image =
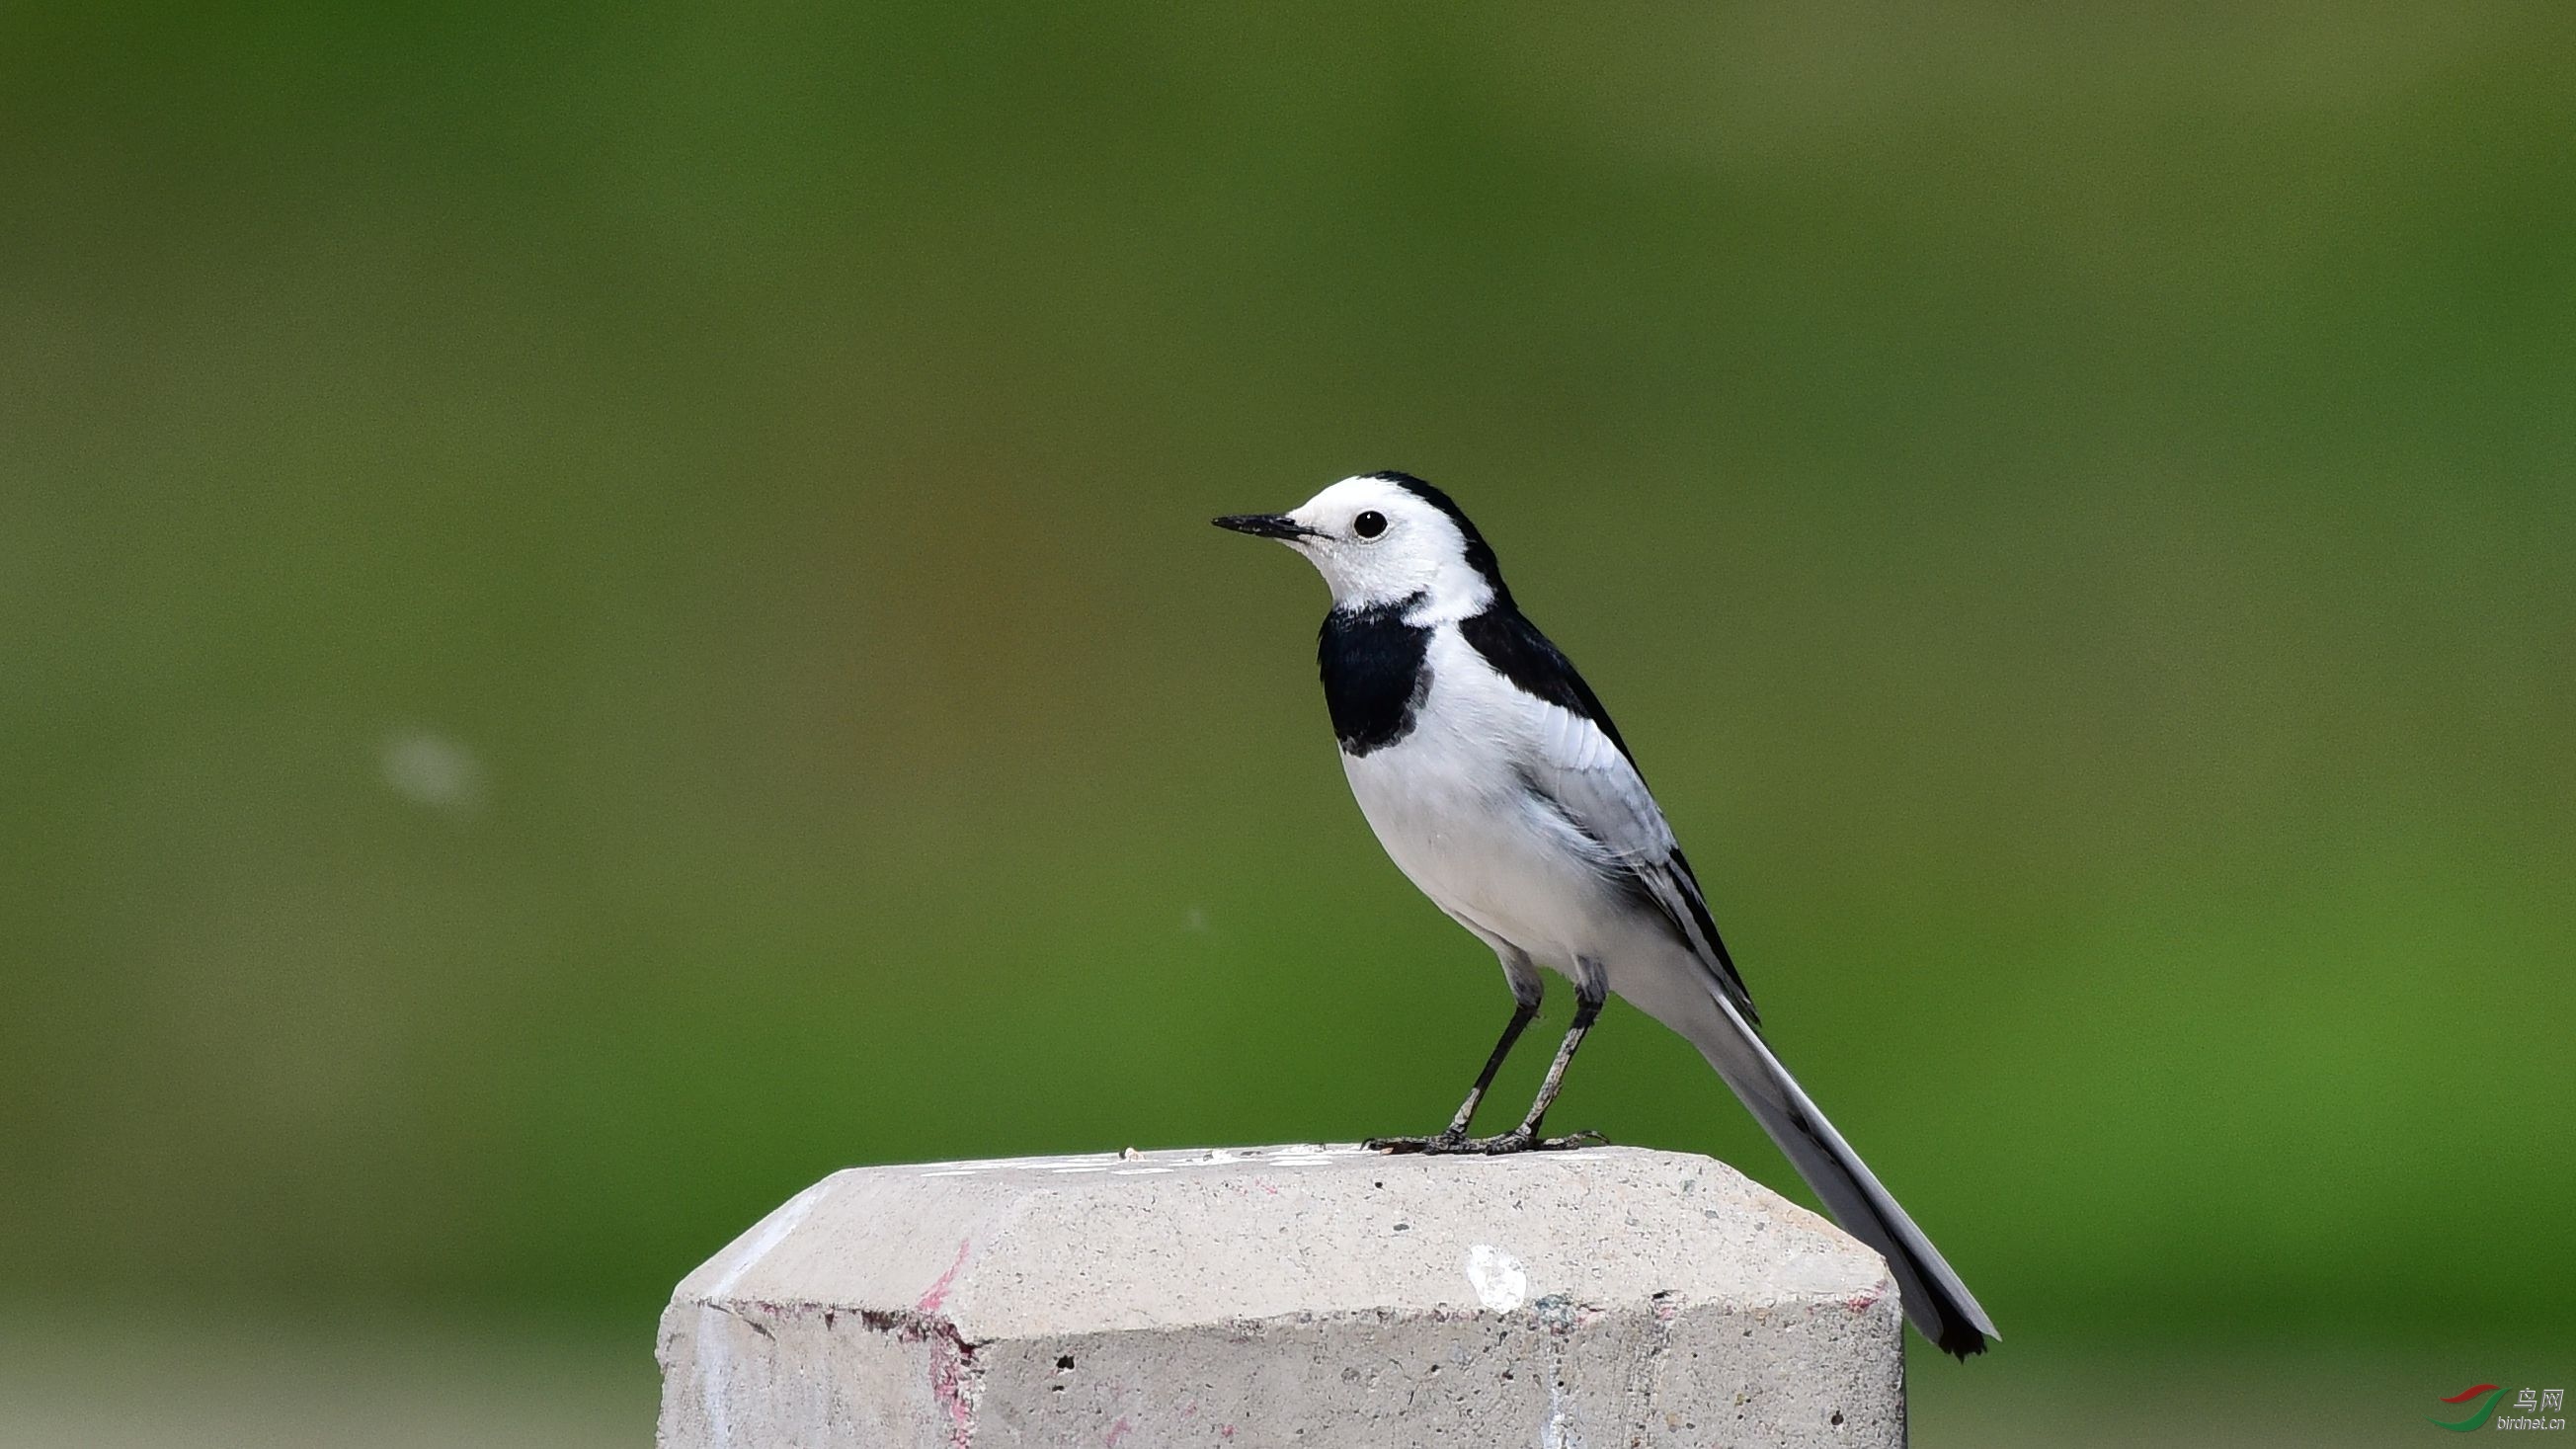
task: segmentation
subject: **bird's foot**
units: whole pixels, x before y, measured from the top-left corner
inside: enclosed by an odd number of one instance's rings
[[[1401,1136],[1370,1138],[1361,1143],[1364,1149],[1392,1154],[1446,1154],[1464,1151],[1469,1140],[1463,1130],[1454,1129],[1430,1136]]]
[[[1562,1137],[1546,1138],[1525,1127],[1489,1137],[1471,1139],[1462,1132],[1448,1132],[1428,1137],[1395,1137],[1370,1139],[1362,1145],[1368,1149],[1395,1154],[1504,1156],[1528,1151],[1562,1151],[1609,1144],[1605,1135],[1593,1130],[1579,1131]]]

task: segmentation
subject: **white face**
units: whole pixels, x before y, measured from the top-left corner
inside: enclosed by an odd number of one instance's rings
[[[1362,475],[1338,481],[1285,516],[1308,532],[1282,541],[1305,556],[1323,574],[1337,606],[1360,607],[1389,604],[1421,595],[1422,601],[1406,613],[1417,624],[1469,617],[1481,611],[1492,601],[1493,588],[1468,560],[1465,537],[1449,516],[1396,483]]]

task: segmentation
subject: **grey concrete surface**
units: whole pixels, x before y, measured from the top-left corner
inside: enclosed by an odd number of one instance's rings
[[[1389,1157],[1350,1147],[1278,1147],[863,1168],[839,1171],[773,1212],[679,1284],[660,1328],[663,1448],[1099,1446],[1575,1446],[1898,1445],[1904,1440],[1902,1318],[1880,1258],[1823,1220],[1705,1157],[1613,1147],[1492,1159]]]

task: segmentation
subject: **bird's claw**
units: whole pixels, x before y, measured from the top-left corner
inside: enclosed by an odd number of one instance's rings
[[[1541,1137],[1526,1128],[1516,1128],[1508,1132],[1484,1138],[1470,1138],[1461,1133],[1445,1132],[1431,1137],[1392,1137],[1368,1139],[1363,1145],[1367,1149],[1394,1154],[1505,1156],[1527,1151],[1562,1151],[1609,1144],[1605,1134],[1587,1129],[1556,1138]]]
[[[1459,1152],[1469,1140],[1463,1132],[1451,1131],[1429,1136],[1403,1136],[1371,1138],[1362,1143],[1364,1149],[1391,1154],[1443,1154]]]

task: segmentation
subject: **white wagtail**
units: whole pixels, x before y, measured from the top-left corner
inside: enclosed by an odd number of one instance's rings
[[[1765,1045],[1751,998],[1717,931],[1691,868],[1610,717],[1571,663],[1516,607],[1489,544],[1446,494],[1409,475],[1387,472],[1342,479],[1290,513],[1216,518],[1218,527],[1286,542],[1322,572],[1334,600],[1318,642],[1322,684],[1347,777],[1363,812],[1393,861],[1434,903],[1497,954],[1517,1008],[1449,1127],[1433,1137],[1376,1139],[1371,1145],[1394,1151],[1491,1154],[1576,1146],[1594,1135],[1547,1139],[1539,1131],[1568,1066],[1611,990],[1691,1041],[1729,1084],[1841,1224],[1886,1257],[1917,1331],[1960,1358],[1983,1350],[1996,1331],[1965,1285]],[[1516,1128],[1492,1138],[1467,1135],[1479,1102],[1542,1001],[1542,965],[1573,982],[1578,1009],[1528,1113]]]

